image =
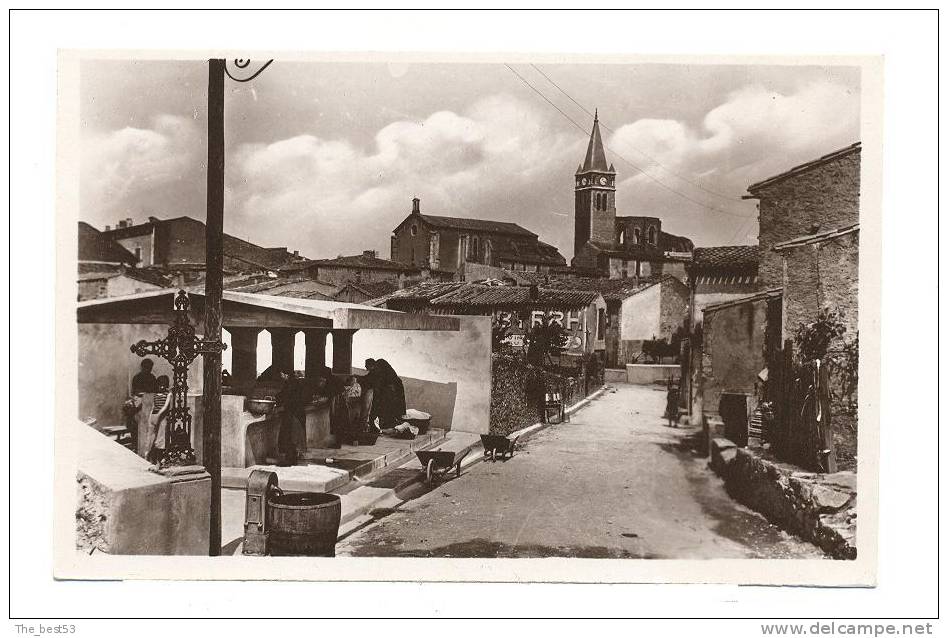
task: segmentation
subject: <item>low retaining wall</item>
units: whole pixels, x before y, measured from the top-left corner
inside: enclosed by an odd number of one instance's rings
[[[202,467],[170,468],[166,475],[150,471],[148,462],[85,424],[78,424],[79,464],[77,476],[76,543],[78,549],[88,553],[94,550],[112,554],[207,555],[209,544],[210,476]]]
[[[780,527],[816,544],[835,559],[856,559],[856,475],[852,472],[839,472],[832,474],[821,474],[805,472],[794,466],[763,458],[760,454],[750,449],[736,447],[730,440],[720,437],[711,440],[711,468],[724,478],[728,493],[738,501],[761,513]]]
[[[604,383],[628,383],[628,374],[625,368],[617,369],[607,368],[604,372]]]
[[[673,379],[680,379],[681,371],[681,366],[677,364],[627,364],[626,368],[627,382],[631,384],[648,385]]]

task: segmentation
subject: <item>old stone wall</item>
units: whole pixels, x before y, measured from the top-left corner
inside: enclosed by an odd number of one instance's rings
[[[87,552],[94,550],[112,554],[164,555],[206,555],[209,545],[210,476],[199,467],[176,468],[174,473],[163,475],[150,471],[148,462],[88,426],[76,423],[73,439],[78,458],[76,516],[76,547]]]
[[[686,325],[689,313],[690,293],[689,289],[677,278],[665,279],[661,284],[660,311],[660,329],[659,338],[670,339],[679,328]]]
[[[821,308],[838,309],[844,312],[844,322],[846,326],[846,336],[854,336],[858,330],[858,260],[859,242],[858,231],[825,241],[781,250],[786,265],[783,283],[786,339],[791,337],[798,325],[813,322]]]
[[[717,414],[721,392],[727,391],[753,394],[758,373],[765,367],[764,352],[767,307],[765,299],[757,299],[706,312],[704,317],[701,391],[703,395],[703,408],[706,413]]]
[[[798,237],[859,222],[860,153],[858,149],[797,174],[789,176],[759,190],[753,194],[759,198],[760,220],[759,240],[761,260],[759,274],[762,290],[780,286],[783,279],[783,261],[780,255],[771,250],[774,245]],[[818,225],[818,230],[814,231],[814,225]]]
[[[856,475],[852,472],[838,472],[834,474],[815,474],[801,471],[794,466],[766,459],[757,450],[737,448],[727,439],[715,438],[711,444],[712,468],[725,479],[726,489],[736,500],[761,513],[778,526],[817,545],[834,558],[851,560],[856,558]]]

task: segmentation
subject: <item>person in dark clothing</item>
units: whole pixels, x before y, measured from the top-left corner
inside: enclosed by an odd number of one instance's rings
[[[312,401],[312,393],[307,391],[307,385],[302,380],[298,379],[292,371],[279,371],[279,377],[283,382],[283,386],[276,398],[277,405],[282,407],[280,430],[278,436],[278,447],[282,456],[282,462],[287,465],[295,464],[299,455],[299,443],[302,439],[300,431],[305,425],[305,406]]]
[[[380,429],[390,428],[400,423],[406,410],[406,404],[403,383],[389,363],[383,359],[376,360],[368,359],[365,366],[369,372],[363,379],[366,417],[369,424],[373,424],[378,417]]]
[[[316,381],[316,392],[329,399],[329,415],[330,433],[334,436],[334,441],[331,447],[338,448],[345,442],[357,441],[359,439],[352,431],[346,399],[346,386],[332,374],[332,370],[325,366],[318,374]]]
[[[141,363],[141,370],[132,378],[131,391],[132,395],[144,393],[155,393],[157,390],[157,382],[156,377],[151,373],[155,363],[150,359],[144,359]]]

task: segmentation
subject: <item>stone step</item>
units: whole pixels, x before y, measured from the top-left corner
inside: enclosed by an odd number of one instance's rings
[[[412,440],[403,440],[381,437],[375,446],[348,446],[338,449],[310,449],[302,455],[296,466],[279,466],[276,459],[268,459],[268,464],[241,468],[222,468],[222,488],[245,490],[249,473],[256,469],[276,472],[281,490],[295,492],[328,492],[343,490],[350,481],[356,480],[360,485],[372,481],[411,459],[416,451],[436,446],[444,441],[446,435],[445,430],[433,429],[427,433],[418,435]],[[332,459],[332,463],[326,463],[327,459]]]

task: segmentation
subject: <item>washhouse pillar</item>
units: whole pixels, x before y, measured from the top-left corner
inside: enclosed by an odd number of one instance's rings
[[[347,375],[351,374],[352,366],[352,347],[354,330],[333,330],[333,360],[332,371],[337,374],[343,374]]]
[[[292,371],[294,367],[295,334],[298,330],[283,328],[269,328],[271,334],[272,364],[280,370],[287,371]]]
[[[312,329],[304,331],[305,343],[305,376],[308,378],[313,378],[322,370],[325,364],[326,337],[329,331]]]
[[[231,334],[232,364],[231,376],[237,384],[253,383],[257,375],[257,339],[261,328],[236,328],[230,327],[226,329]]]

